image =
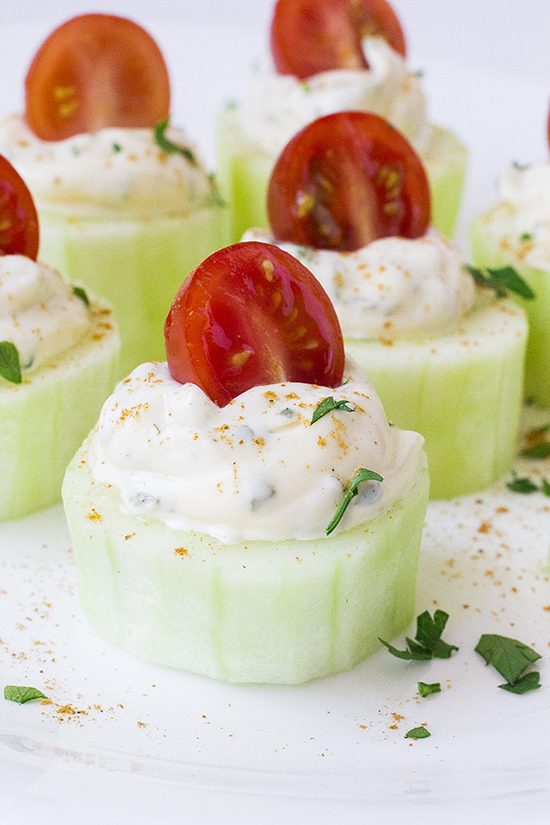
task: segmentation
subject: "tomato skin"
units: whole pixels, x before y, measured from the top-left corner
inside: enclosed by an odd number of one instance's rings
[[[270,35],[271,51],[276,70],[281,74],[292,74],[302,80],[324,71],[339,69],[364,69],[369,68],[360,43],[365,35],[379,35],[384,37],[395,51],[406,57],[406,45],[404,35],[398,18],[386,0],[278,0],[274,11]]]
[[[345,252],[354,251],[379,238],[394,236],[413,238],[422,236],[430,225],[431,210],[429,182],[421,160],[405,138],[384,119],[374,114],[353,111],[330,114],[312,122],[291,139],[277,160],[268,185],[267,208],[271,230],[276,240],[314,247]]]
[[[225,406],[229,401],[252,387],[288,381],[335,387],[341,385],[345,358],[341,329],[335,310],[321,285],[309,271],[291,255],[273,245],[253,241],[238,243],[218,251],[202,262],[180,287],[167,317],[164,330],[168,365],[171,376],[179,383],[195,383],[219,406]]]
[[[153,127],[170,115],[170,86],[167,68],[161,51],[151,36],[140,26],[129,19],[107,14],[84,14],[68,20],[51,33],[36,53],[26,77],[26,121],[34,133],[43,140],[59,141],[79,133],[92,132],[105,127]]]
[[[6,158],[0,155],[0,254],[22,254],[36,261],[39,245],[39,228],[37,212],[31,193],[22,178]]]

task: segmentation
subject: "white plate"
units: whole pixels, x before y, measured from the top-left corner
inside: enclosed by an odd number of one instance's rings
[[[364,822],[368,812],[384,824],[404,815],[409,822],[453,821],[468,815],[472,821],[547,821],[550,792],[549,762],[550,700],[550,583],[547,569],[550,540],[550,498],[513,495],[502,485],[477,497],[430,505],[423,543],[416,611],[443,609],[451,615],[444,637],[461,648],[450,660],[421,664],[398,661],[382,650],[352,672],[298,687],[232,686],[147,665],[97,638],[88,628],[78,608],[74,559],[60,506],[18,522],[0,525],[0,684],[30,684],[42,689],[53,703],[21,705],[0,701],[0,813],[2,823],[53,822],[211,823],[332,822]],[[431,61],[425,79],[434,119],[456,129],[473,149],[459,237],[464,243],[468,220],[494,200],[494,179],[510,160],[540,159],[544,150],[542,128],[547,106],[547,88],[529,79]],[[156,34],[170,60],[175,88],[175,120],[184,123],[213,161],[213,123],[220,104],[237,93],[257,46],[250,29],[152,22],[147,27]],[[516,637],[541,653],[541,690],[516,697],[497,688],[503,680],[473,650],[482,632]],[[1,108],[6,112],[20,107],[22,77],[34,48],[56,21],[4,26],[6,48],[0,58],[6,89]],[[443,692],[423,700],[416,694],[418,681],[441,681]],[[521,462],[517,471],[550,475],[550,462]],[[411,742],[404,733],[424,722],[432,733],[429,739]]]

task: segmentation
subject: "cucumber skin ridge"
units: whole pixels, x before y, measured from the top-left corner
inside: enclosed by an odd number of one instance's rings
[[[361,366],[373,382],[389,420],[400,428],[415,430],[424,436],[430,471],[430,498],[448,499],[474,493],[489,487],[512,470],[522,405],[525,350],[528,330],[525,312],[512,301],[507,299],[473,311],[464,321],[459,331],[450,335],[416,340],[403,339],[392,342],[346,339],[346,350]]]
[[[164,323],[178,288],[185,278],[206,257],[229,243],[229,209],[224,205],[213,204],[186,214],[162,216],[151,215],[148,219],[116,218],[68,218],[38,203],[40,226],[40,259],[62,272],[68,280],[77,282],[108,300],[113,307],[119,328],[122,343],[118,378],[122,378],[138,365],[147,361],[165,360]]]
[[[519,253],[519,239],[511,235],[508,228],[506,203],[502,204],[475,219],[471,224],[470,237],[472,263],[479,267],[499,268],[508,265],[514,267],[535,293],[535,299],[527,300],[515,295],[510,297],[526,311],[529,324],[529,337],[526,354],[525,369],[524,396],[545,407],[550,407],[550,269],[541,269],[530,266],[523,261]]]
[[[117,327],[110,307],[104,302],[89,295],[94,322],[91,331],[75,346],[49,361],[16,385],[0,378],[0,520],[16,519],[57,503],[61,498],[61,487],[66,467],[84,439],[96,422],[103,403],[115,386],[118,370],[120,344]]]
[[[218,180],[222,194],[229,202],[231,227],[230,232],[231,242],[240,241],[244,232],[251,228],[263,228],[269,231],[266,209],[266,193],[269,180],[276,158],[264,152],[255,144],[244,136],[240,127],[238,107],[233,105],[222,110],[218,118],[217,131]],[[465,178],[468,154],[467,149],[451,131],[433,125],[432,139],[428,151],[430,159],[422,158],[429,177],[432,201],[432,222],[446,237],[452,237],[455,231]]]
[[[390,511],[353,530],[315,541],[245,542],[239,545],[224,545],[209,536],[172,530],[157,519],[141,520],[121,513],[118,491],[92,481],[87,464],[87,441],[67,469],[63,490],[64,506],[76,556],[80,604],[92,628],[102,636],[150,662],[202,674],[224,681],[293,684],[350,669],[381,646],[377,638],[391,639],[413,620],[417,565],[429,487],[425,455],[421,460],[415,485]]]

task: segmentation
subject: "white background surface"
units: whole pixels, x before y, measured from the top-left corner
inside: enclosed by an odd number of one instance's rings
[[[0,529],[0,683],[42,684],[56,704],[51,708],[0,702],[0,823],[7,825],[34,823],[260,823],[397,822],[519,822],[544,823],[550,817],[550,669],[550,584],[544,571],[550,543],[549,500],[515,497],[502,487],[454,505],[431,505],[424,543],[417,598],[418,612],[438,606],[452,614],[445,637],[461,649],[443,668],[439,662],[415,670],[381,652],[349,674],[295,688],[223,686],[200,678],[150,667],[104,644],[89,631],[79,612],[74,585],[74,565],[60,507]],[[546,120],[550,95],[549,0],[523,0],[521,5],[504,0],[394,0],[408,36],[411,67],[424,70],[432,119],[456,130],[470,146],[471,162],[458,239],[465,244],[469,219],[493,202],[495,177],[510,162],[546,159]],[[239,96],[251,61],[265,44],[272,3],[267,0],[119,2],[91,7],[77,1],[23,2],[0,10],[1,115],[21,108],[23,78],[32,54],[45,35],[65,18],[82,11],[110,11],[133,16],[156,36],[171,66],[175,119],[186,126],[213,165],[213,125],[222,101]],[[540,666],[544,688],[519,698],[498,690],[499,678],[472,652],[481,632],[500,632],[533,644],[545,657]],[[449,684],[442,694],[420,703],[415,697],[416,679]],[[424,721],[432,731],[431,739],[409,745],[402,733]],[[58,711],[66,703],[87,713],[64,718]],[[540,471],[550,477],[549,464]]]

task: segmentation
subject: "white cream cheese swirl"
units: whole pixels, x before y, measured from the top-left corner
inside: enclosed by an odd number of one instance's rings
[[[361,467],[381,474],[384,480],[361,483],[337,530],[347,530],[386,510],[413,486],[423,437],[390,426],[372,384],[354,362],[346,362],[345,383],[336,389],[298,383],[285,383],[253,387],[220,409],[194,384],[180,384],[171,378],[166,363],[146,363],[135,369],[105,403],[88,455],[92,478],[120,489],[123,511],[142,518],[158,517],[170,527],[207,534],[231,545],[246,540],[310,539],[323,537],[350,480]],[[336,401],[346,399],[354,412],[336,411],[311,424],[312,413],[321,401],[331,395]]]
[[[26,182],[39,209],[47,209],[75,217],[113,216],[148,217],[153,209],[155,215],[189,212],[205,205],[212,196],[212,182],[200,158],[181,129],[170,127],[166,130],[167,138],[186,152],[166,152],[157,145],[152,128],[106,128],[93,133],[78,134],[62,141],[42,141],[32,132],[21,115],[12,115],[0,121],[0,153],[6,156]]]
[[[499,181],[498,190],[502,201],[498,208],[498,213],[505,215],[507,224],[507,231],[510,236],[510,241],[514,246],[521,247],[521,257],[529,265],[544,269],[550,269],[550,163],[541,163],[525,166],[514,165]]]
[[[50,267],[21,255],[1,255],[0,260],[0,341],[12,342],[17,348],[23,374],[38,367],[73,346],[91,329],[92,322],[89,311],[84,301],[74,293],[72,286],[66,283],[58,272]]]
[[[343,253],[330,250],[319,250],[276,241],[264,230],[256,229],[246,232],[242,240],[255,240],[276,244],[303,262],[325,288],[337,312],[344,336],[350,338],[397,338],[454,331],[464,316],[472,309],[476,296],[476,289],[471,276],[465,269],[463,256],[458,247],[433,227],[423,236],[414,240],[397,237],[382,238],[354,252]]]
[[[268,154],[278,155],[291,138],[301,129],[316,118],[339,111],[354,110],[369,112],[382,116],[403,133],[420,154],[427,149],[431,135],[431,127],[426,118],[426,102],[417,76],[409,71],[403,58],[381,37],[366,37],[362,44],[369,68],[364,70],[334,70],[320,73],[303,81],[292,75],[277,74],[270,57],[266,56],[255,65],[249,84],[248,92],[240,107],[242,129],[247,137]]]

